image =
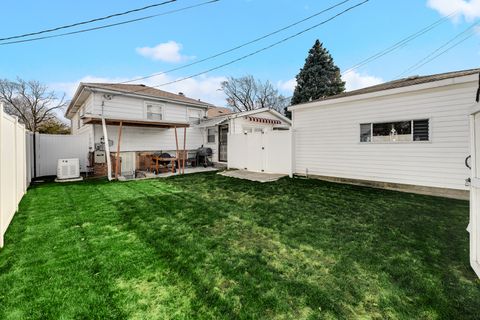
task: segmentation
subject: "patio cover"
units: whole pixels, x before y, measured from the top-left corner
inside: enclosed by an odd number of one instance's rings
[[[125,126],[145,127],[162,128],[186,128],[191,125],[187,122],[166,121],[162,120],[145,120],[125,119],[121,119],[105,118],[106,125],[114,125],[118,126],[121,122]],[[102,117],[98,116],[88,115],[82,118],[85,124],[102,124]]]

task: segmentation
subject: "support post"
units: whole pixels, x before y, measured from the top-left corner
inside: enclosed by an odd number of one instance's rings
[[[122,133],[123,125],[123,121],[120,121],[118,137],[117,144],[116,162],[115,173],[115,178],[118,179],[118,175],[120,163],[120,148]]]
[[[110,149],[107,131],[106,122],[104,117],[102,117],[102,124],[104,139],[106,156],[107,166],[107,176],[109,181],[113,180],[112,179],[112,173],[110,153]]]
[[[178,166],[179,168],[180,166],[179,149],[178,144],[178,139],[177,128],[176,126],[174,127],[175,133],[176,149],[176,155]]]
[[[183,144],[182,167],[182,174],[185,174],[185,166],[187,154],[186,153],[186,129],[188,128],[184,127],[184,139]]]

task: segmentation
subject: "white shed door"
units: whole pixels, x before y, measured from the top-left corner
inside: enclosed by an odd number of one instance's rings
[[[468,230],[470,234],[470,261],[472,267],[480,278],[480,110],[478,110],[470,116],[471,143],[471,178],[470,201],[470,218]]]
[[[265,167],[265,154],[264,137],[264,133],[254,132],[256,133],[251,133],[247,135],[247,165],[246,169],[249,171],[258,172],[264,172]]]

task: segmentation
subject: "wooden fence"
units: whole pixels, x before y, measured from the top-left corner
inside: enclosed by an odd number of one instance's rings
[[[29,134],[23,125],[19,123],[17,118],[8,115],[4,113],[3,105],[0,105],[0,249],[4,244],[4,235],[9,225],[18,209],[18,206],[29,185],[31,177],[30,169],[31,167],[30,161],[29,142],[27,141]]]

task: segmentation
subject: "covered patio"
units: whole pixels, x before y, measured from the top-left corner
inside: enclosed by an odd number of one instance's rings
[[[117,143],[115,148],[111,149],[110,143],[104,143],[105,150],[107,171],[107,176],[109,180],[129,180],[137,178],[143,178],[164,176],[168,176],[186,173],[186,165],[190,162],[192,165],[192,160],[186,147],[187,137],[187,128],[191,125],[187,122],[158,120],[123,119],[107,118],[99,116],[88,115],[82,118],[85,124],[94,124],[102,126],[104,141],[109,141],[107,126],[116,126],[118,129]],[[173,129],[175,133],[174,137],[175,141],[175,156],[163,151],[157,152],[136,152],[129,151],[130,154],[134,154],[135,169],[133,173],[122,174],[122,154],[126,153],[122,148],[122,135],[124,127],[156,128],[165,129]],[[179,134],[178,130],[183,130],[183,139],[179,138]],[[188,173],[195,171],[194,168],[189,168]],[[194,165],[198,165],[198,160],[196,160]]]

